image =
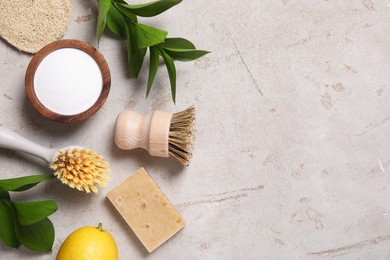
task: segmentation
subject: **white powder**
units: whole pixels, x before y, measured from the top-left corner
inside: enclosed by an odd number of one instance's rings
[[[102,74],[95,60],[88,54],[76,48],[64,48],[54,51],[45,57],[39,65],[35,73],[34,82],[34,88],[36,96],[45,107],[53,112],[63,115],[75,115],[83,112],[90,108],[98,99],[102,91],[103,83]]]

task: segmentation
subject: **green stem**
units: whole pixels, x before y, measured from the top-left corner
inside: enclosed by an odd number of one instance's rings
[[[97,228],[99,231],[103,231],[102,224],[103,223],[99,223]]]

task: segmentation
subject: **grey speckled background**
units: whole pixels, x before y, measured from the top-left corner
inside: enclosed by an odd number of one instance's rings
[[[71,144],[79,144],[96,150],[106,157],[112,168],[112,182],[96,196],[75,192],[54,181],[40,186],[17,198],[53,198],[59,203],[59,209],[51,218],[57,231],[53,254],[36,254],[23,249],[15,251],[0,245],[2,259],[52,259],[65,237],[77,227],[96,224],[100,221],[116,238],[122,259],[245,259],[390,259],[390,253],[390,102],[390,0],[291,0],[203,1],[186,1],[156,18],[141,21],[169,30],[170,36],[182,36],[192,40],[199,47],[213,52],[195,62],[177,63],[178,89],[176,106],[171,102],[167,74],[162,66],[150,97],[145,101],[146,65],[139,79],[128,78],[125,67],[126,60],[124,43],[106,35],[101,39],[100,50],[105,56],[112,72],[112,90],[106,103],[98,113],[83,123],[72,125],[61,125],[44,119],[33,110],[24,93],[24,74],[31,56],[21,53],[0,40],[0,123],[45,146],[59,147]],[[192,165],[184,169],[173,160],[152,158],[143,150],[121,151],[113,144],[113,128],[116,115],[127,107],[148,114],[155,109],[179,111],[194,103],[198,111],[197,138]],[[141,166],[145,167],[186,220],[188,226],[150,256],[105,198],[105,193],[121,182]],[[95,44],[96,1],[73,1],[72,17],[65,38],[75,38]],[[0,149],[0,174],[2,178],[47,172],[45,165],[35,158]]]

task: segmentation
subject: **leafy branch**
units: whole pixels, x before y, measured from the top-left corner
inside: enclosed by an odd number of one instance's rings
[[[166,66],[170,82],[173,102],[176,100],[176,69],[174,61],[192,61],[201,57],[210,52],[203,50],[197,50],[194,44],[183,38],[167,38],[168,32],[138,22],[138,16],[145,17],[151,17],[160,14],[183,1],[181,0],[160,0],[142,4],[129,5],[123,0],[98,0],[98,18],[96,34],[98,43],[106,27],[114,34],[119,37],[127,39],[127,49],[128,71],[137,78],[143,64],[144,58],[148,49],[150,59],[149,72],[146,93],[146,98],[149,95],[158,69],[159,62],[161,56]]]
[[[0,180],[0,239],[6,245],[13,248],[17,248],[22,244],[27,248],[34,251],[43,252],[47,252],[51,251],[54,240],[54,227],[48,216],[55,212],[58,208],[56,203],[51,200],[22,202],[12,201],[9,194],[10,191],[19,192],[27,190],[33,187],[39,183],[55,177],[51,175],[36,175],[12,179]]]

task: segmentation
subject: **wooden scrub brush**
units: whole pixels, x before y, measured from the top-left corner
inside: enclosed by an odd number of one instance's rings
[[[59,149],[49,149],[41,146],[9,130],[2,126],[0,126],[0,147],[24,152],[39,157],[47,162],[50,168],[54,171],[54,175],[64,184],[68,185],[69,187],[90,193],[91,191],[97,193],[99,189],[95,186],[106,187],[106,181],[110,179],[107,175],[110,171],[108,168],[108,163],[103,160],[102,156],[98,155],[93,151],[81,147],[71,146]]]
[[[174,114],[168,112],[157,110],[151,115],[142,115],[130,110],[125,110],[119,114],[116,121],[115,134],[115,142],[118,147],[125,150],[130,150],[136,148],[142,148],[148,151],[151,156],[166,157],[171,156],[183,165],[188,166],[192,157],[192,153],[195,136],[195,107],[191,106],[185,110]]]

